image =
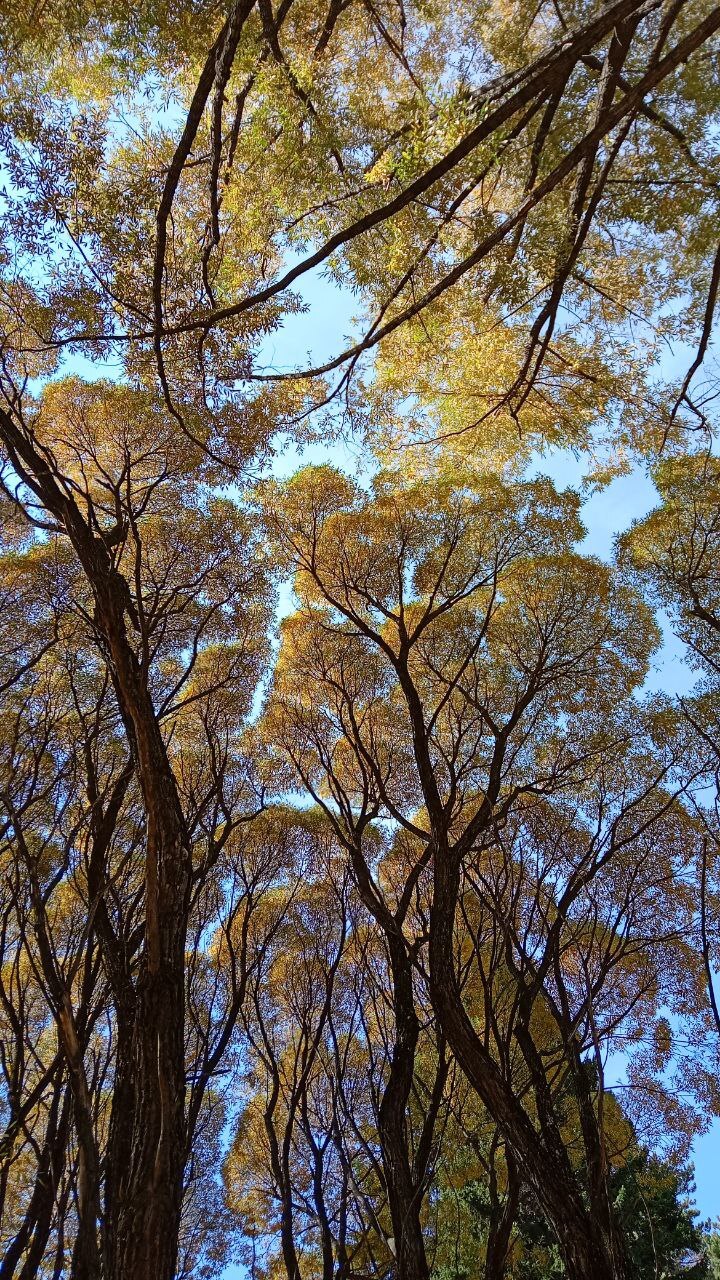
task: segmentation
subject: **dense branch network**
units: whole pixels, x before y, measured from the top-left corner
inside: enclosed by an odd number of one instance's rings
[[[711,362],[717,295],[718,8],[698,0],[616,0],[611,5],[333,0],[323,9],[305,0],[110,7],[85,0],[36,21],[19,10],[6,30],[0,137],[7,177],[0,234],[0,1280],[191,1280],[241,1261],[254,1280],[429,1280],[430,1276],[536,1277],[553,1257],[569,1280],[642,1280],[697,1253],[696,1277],[708,1275],[701,1236],[684,1201],[682,1152],[717,1110],[720,823],[710,791],[719,778],[720,494],[712,422]],[[583,549],[582,495],[539,474],[538,451],[569,445],[600,473],[649,460],[659,503],[604,562]],[[268,481],[268,462],[284,441],[321,443],[339,391],[365,453],[359,479],[325,463]],[[361,313],[352,337],[304,363],[287,335],[307,307],[310,328],[334,285]],[[700,676],[681,698],[645,694],[660,639],[658,608],[666,611]],[[678,380],[664,373],[659,352],[676,338],[696,346]],[[623,1093],[607,1068],[620,1054],[627,1067]]]

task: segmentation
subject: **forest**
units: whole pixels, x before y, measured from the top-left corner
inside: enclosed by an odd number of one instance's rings
[[[0,1280],[719,1280],[720,1264],[720,369],[716,352],[720,274],[720,4],[685,0],[0,0]],[[716,1183],[695,1186],[694,1151],[715,1133]],[[605,552],[587,534],[590,509],[612,529]],[[632,497],[617,517],[617,484]]]

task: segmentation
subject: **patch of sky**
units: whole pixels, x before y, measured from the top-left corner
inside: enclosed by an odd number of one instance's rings
[[[715,1119],[706,1132],[699,1135],[693,1141],[690,1162],[694,1171],[695,1193],[693,1199],[699,1222],[715,1221],[720,1218],[720,1184],[718,1178],[718,1163],[720,1152],[720,1120]],[[621,1106],[628,1106],[633,1085],[628,1080],[626,1054],[619,1048],[608,1055],[603,1063],[604,1081],[606,1089],[614,1094]],[[695,1099],[691,1091],[684,1093],[681,1080],[672,1080],[672,1068],[663,1079],[664,1086],[672,1093],[681,1106],[685,1102],[692,1108]],[[693,1044],[673,1027],[673,1039],[677,1048],[685,1051],[692,1050]],[[652,1036],[647,1036],[646,1041],[652,1045]]]
[[[317,364],[337,354],[339,343],[346,344],[353,332],[360,303],[357,295],[347,286],[334,279],[324,264],[311,269],[299,277],[294,289],[301,301],[302,309],[284,316],[281,327],[268,334],[258,352],[256,365],[280,373]],[[299,255],[287,254],[283,269],[290,270],[301,260]]]
[[[577,548],[583,553],[611,562],[614,557],[616,538],[635,521],[644,518],[659,502],[657,491],[644,465],[636,464],[628,474],[617,476],[604,488],[595,490],[582,502],[581,517],[587,532]],[[661,644],[653,659],[644,687],[644,692],[685,693],[697,678],[687,661],[685,647],[674,634],[669,617],[661,610],[657,616],[662,635]],[[569,449],[550,449],[535,460],[530,469],[531,473],[548,475],[560,489],[571,487],[582,490],[585,462]]]

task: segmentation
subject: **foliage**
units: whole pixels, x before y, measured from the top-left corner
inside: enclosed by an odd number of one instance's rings
[[[271,1280],[428,1280],[428,1276],[566,1274],[569,1280],[619,1280],[677,1270],[681,1251],[699,1248],[684,1170],[688,1145],[719,1111],[717,963],[720,945],[718,486],[710,351],[720,274],[713,238],[717,215],[720,10],[703,0],[551,0],[281,0],[10,3],[0,13],[0,605],[0,1278],[163,1280],[218,1275],[229,1260]],[[584,552],[583,492],[542,475],[544,454],[574,449],[588,486],[647,465],[659,505],[623,535],[613,564]],[[321,364],[289,347],[286,322],[304,316],[316,284],[354,296],[356,320]],[[699,675],[685,699],[646,694],[666,612]],[[312,440],[324,460],[279,481],[272,460]],[[338,430],[352,431],[363,461],[355,478],[331,464]],[[621,1054],[628,1100],[621,1111],[606,1075]],[[695,354],[670,375],[661,355],[673,340]]]
[[[693,1191],[690,1171],[675,1169],[641,1151],[612,1173],[610,1185],[622,1230],[627,1240],[632,1280],[648,1280],[657,1275],[667,1278],[685,1277],[689,1280],[701,1280],[707,1273],[703,1257],[703,1237],[686,1197]],[[546,1226],[531,1210],[519,1219],[520,1259],[514,1272],[525,1280],[543,1280],[552,1275],[563,1276],[564,1270]]]

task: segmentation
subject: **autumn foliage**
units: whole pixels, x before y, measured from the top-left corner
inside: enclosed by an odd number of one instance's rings
[[[720,482],[715,421],[720,16],[709,0],[427,0],[272,0],[9,3],[0,14],[0,1003],[0,1280],[190,1280],[240,1265],[256,1280],[639,1280],[711,1277],[717,1250],[692,1213],[689,1151],[720,1111]],[[656,499],[602,557],[587,550],[585,501],[628,474],[651,479]],[[674,643],[683,693],[658,688],[658,652]],[[318,355],[314,337],[348,304],[354,313]]]

